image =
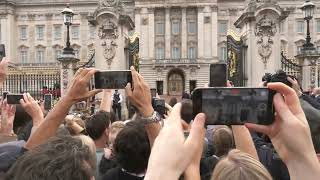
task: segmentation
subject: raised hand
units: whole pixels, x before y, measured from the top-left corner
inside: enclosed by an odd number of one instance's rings
[[[183,173],[193,160],[196,162],[198,158],[194,158],[199,154],[199,148],[202,144],[204,140],[205,128],[204,130],[205,116],[203,113],[197,115],[192,125],[191,129],[190,134],[187,139],[185,139],[181,123],[181,117],[180,113],[181,109],[181,104],[179,103],[174,106],[174,107],[163,128],[160,132],[154,143],[151,154],[149,160],[148,167],[145,179],[149,180],[150,179],[178,179],[181,174]]]
[[[1,117],[1,123],[0,134],[6,136],[11,136],[13,131],[13,124],[15,116],[16,108],[15,106],[11,105],[9,105],[4,101],[1,108],[2,112]]]
[[[4,57],[0,63],[0,84],[2,84],[6,79],[8,72],[8,66],[9,60],[5,58]]]
[[[43,120],[44,116],[41,108],[38,103],[29,93],[25,93],[23,96],[23,99],[20,100],[20,103],[24,109],[32,118],[33,122],[33,126],[39,126]]]
[[[250,129],[265,134],[269,136],[277,152],[281,158],[286,164],[289,170],[291,179],[310,179],[305,175],[319,177],[320,173],[320,166],[318,162],[311,137],[310,129],[304,113],[302,109],[296,92],[291,88],[282,83],[269,83],[267,88],[277,91],[277,93],[274,97],[274,104],[276,111],[276,119],[274,123],[268,126],[252,124],[245,124]]]
[[[82,69],[81,67],[76,73],[74,78],[70,84],[66,93],[65,97],[73,103],[74,103],[88,99],[89,98],[102,91],[97,89],[90,91],[89,90],[89,84],[90,80],[94,74],[97,70],[92,68]]]
[[[127,96],[130,102],[139,110],[140,114],[144,117],[150,117],[154,111],[154,110],[151,103],[151,92],[149,87],[147,83],[145,82],[143,77],[132,67],[131,66],[131,70],[133,82],[133,89],[132,91],[132,86],[129,82],[127,86],[126,85],[126,90]]]

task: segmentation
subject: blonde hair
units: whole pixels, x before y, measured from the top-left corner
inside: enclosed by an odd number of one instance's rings
[[[272,180],[271,176],[267,170],[259,161],[252,157],[250,155],[234,149],[230,151],[226,157],[219,161],[219,162],[215,168],[213,174],[211,178],[211,180]]]
[[[79,139],[81,140],[83,144],[88,146],[90,153],[91,159],[90,157],[89,163],[91,167],[95,170],[97,170],[95,169],[100,167],[96,167],[96,161],[97,163],[96,154],[96,147],[94,142],[89,136],[81,135],[77,135],[79,136],[74,136],[74,138]]]
[[[215,155],[219,157],[225,155],[232,149],[234,149],[234,142],[232,130],[227,126],[222,126],[220,127],[219,127],[214,131],[212,141],[213,139],[213,144],[215,148]]]

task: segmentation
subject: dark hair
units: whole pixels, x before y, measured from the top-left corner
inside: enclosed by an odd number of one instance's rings
[[[148,161],[150,154],[151,149],[150,146],[147,134],[144,128],[144,125],[134,121],[129,123],[120,131],[115,140],[114,148],[115,158],[118,163],[120,167],[131,173],[142,173],[147,169]]]
[[[94,140],[96,140],[100,138],[108,127],[109,127],[110,123],[110,113],[108,113],[104,111],[99,111],[90,118],[90,119],[86,121],[86,131],[90,137]]]
[[[185,92],[182,94],[182,99],[191,99],[190,94],[189,94]]]
[[[189,124],[194,117],[193,116],[193,105],[192,100],[186,99],[181,102],[181,117],[185,122]]]
[[[27,152],[16,161],[16,162],[8,172],[6,179],[9,180],[18,180],[22,179],[26,180],[43,179],[49,179],[56,180],[60,179],[77,180],[90,180],[94,173],[94,168],[90,164],[93,158],[91,153],[89,147],[83,143],[80,139],[72,138],[70,135],[65,137],[55,137],[51,138],[48,142],[39,146],[34,149]]]
[[[176,103],[177,105],[178,101],[176,97],[172,97],[169,102],[169,104],[172,108]]]

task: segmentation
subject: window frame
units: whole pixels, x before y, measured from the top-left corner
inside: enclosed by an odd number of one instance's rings
[[[44,40],[45,32],[45,25],[36,25],[36,39],[39,40]],[[43,31],[39,31],[41,27],[42,30]],[[41,34],[40,32],[41,32],[43,33]]]
[[[296,33],[304,33],[305,31],[305,22],[302,20],[297,20],[296,23]],[[300,28],[302,27],[302,29],[300,32]],[[300,26],[301,25],[303,26]]]
[[[319,33],[320,33],[320,19],[316,19],[316,32]]]
[[[188,59],[196,59],[197,57],[196,52],[196,48],[193,46],[189,47],[188,48]],[[192,51],[190,50],[193,49]]]
[[[19,30],[20,34],[19,32],[20,36],[20,40],[27,40],[28,38],[28,34],[27,25],[21,25],[20,27],[19,25]],[[25,37],[23,37],[23,33],[22,29],[25,29]]]
[[[37,49],[36,53],[36,57],[37,63],[44,63],[45,61],[45,49]],[[40,53],[41,52],[43,53]]]
[[[165,23],[163,22],[157,22],[155,27],[156,29],[156,30],[155,34],[158,35],[164,35],[165,33]],[[161,29],[161,33],[159,29],[160,29],[159,27],[163,27]],[[160,26],[158,25],[163,24]]]
[[[227,34],[228,30],[228,25],[229,27],[228,22],[227,20],[219,20],[218,23],[218,34]],[[225,27],[225,30],[223,31],[222,32],[222,27]],[[221,26],[224,25],[226,26]]]
[[[221,46],[219,49],[219,60],[225,62],[227,62],[228,57],[226,56],[228,56],[227,51],[227,47],[225,46]]]
[[[181,31],[180,26],[181,23],[178,21],[172,21],[171,26],[171,33],[174,35],[179,35]],[[177,26],[177,33],[174,28],[175,27],[174,24],[177,24],[176,28]]]
[[[165,51],[164,47],[157,47],[156,50],[156,54],[155,58],[158,60],[165,59]],[[160,51],[158,50],[163,49]]]
[[[197,25],[195,21],[189,21],[187,24],[187,28],[188,34],[196,34],[197,32]],[[192,29],[190,25],[193,24],[194,24],[194,32],[190,31]]]
[[[20,49],[20,63],[24,64],[28,63],[28,49],[24,48],[22,49]],[[24,51],[24,56],[23,54]]]
[[[58,40],[62,39],[62,25],[54,25],[53,30],[54,40]],[[59,28],[60,30],[60,32],[56,30]],[[59,36],[57,36],[57,32],[59,32]]]
[[[180,59],[181,57],[181,48],[176,46],[175,46],[173,47],[172,48],[172,53],[171,58],[174,59]]]
[[[72,25],[71,28],[71,38],[74,39],[80,39],[80,25]],[[78,33],[76,37],[74,33],[77,32],[74,30],[77,29],[78,30],[77,33]]]

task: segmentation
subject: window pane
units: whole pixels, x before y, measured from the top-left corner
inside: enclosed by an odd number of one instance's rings
[[[23,63],[27,63],[28,59],[27,61],[28,56],[27,58],[28,54],[27,56],[27,50],[21,50],[20,53],[20,62]]]
[[[164,48],[162,47],[158,48],[156,50],[156,59],[164,59]]]
[[[317,23],[317,32],[320,32],[320,20],[318,20]]]
[[[94,26],[90,26],[90,38],[93,39],[95,38],[96,32],[96,27]]]
[[[195,59],[196,58],[196,54],[195,47],[189,47],[188,50],[188,58],[191,59]]]
[[[38,50],[37,53],[37,62],[39,63],[43,63],[44,61],[44,50]]]
[[[60,50],[56,50],[55,53],[56,59],[60,58],[62,53],[62,51]]]
[[[180,57],[180,48],[178,47],[173,47],[172,52],[172,58],[175,59],[179,59]]]
[[[196,23],[194,22],[189,22],[188,25],[188,33],[191,34],[195,34],[196,32]]]
[[[297,21],[297,32],[302,33],[304,32],[304,21]]]
[[[219,22],[218,27],[219,25],[219,33],[227,33],[228,26],[227,22]]]
[[[79,39],[80,31],[80,27],[78,26],[72,26],[72,38],[75,39]]]
[[[165,32],[164,23],[157,23],[156,26],[156,34],[159,35],[163,35]]]
[[[27,38],[27,27],[25,26],[21,26],[20,29],[20,39],[22,40],[26,40]]]
[[[62,33],[62,26],[61,25],[58,25],[54,26],[54,39],[57,39],[55,40],[60,39],[61,39]]]
[[[227,48],[225,47],[221,47],[220,50],[219,59],[222,61],[227,61]]]
[[[36,26],[36,34],[37,40],[43,40],[44,36],[44,26]]]
[[[175,34],[179,34],[180,32],[180,23],[178,22],[173,22],[172,25],[172,33]]]
[[[74,50],[75,55],[78,59],[79,57],[79,52],[80,52],[77,48],[76,50]]]

